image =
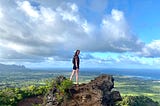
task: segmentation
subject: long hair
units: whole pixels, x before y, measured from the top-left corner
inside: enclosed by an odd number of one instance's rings
[[[75,55],[74,53],[74,57],[77,56],[78,52],[80,52],[80,50],[76,50]]]
[[[73,57],[72,61],[73,65],[75,62],[75,58],[79,55],[77,55],[79,51],[80,53],[80,50],[76,50],[76,51]]]

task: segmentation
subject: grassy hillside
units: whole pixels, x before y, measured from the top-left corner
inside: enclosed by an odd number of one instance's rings
[[[115,89],[119,90],[122,96],[146,96],[153,99],[154,100],[159,102],[160,104],[160,98],[159,100],[160,94],[160,82],[158,81],[150,80],[146,80],[138,78],[134,78],[123,76],[114,76],[115,80]]]

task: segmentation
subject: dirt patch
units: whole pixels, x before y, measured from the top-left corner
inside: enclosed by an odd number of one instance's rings
[[[39,96],[35,97],[25,98],[25,99],[20,101],[17,105],[18,106],[30,106],[34,105],[43,104],[43,97],[45,96]]]

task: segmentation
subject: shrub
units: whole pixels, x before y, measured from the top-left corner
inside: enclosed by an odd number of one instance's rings
[[[123,100],[117,103],[116,106],[159,106],[158,102],[155,102],[151,99],[145,96],[127,96],[123,97]]]

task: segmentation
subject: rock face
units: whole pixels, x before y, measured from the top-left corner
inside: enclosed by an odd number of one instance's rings
[[[114,87],[114,80],[112,76],[110,75],[100,75],[100,76],[96,78],[90,82],[86,84],[82,84],[78,85],[79,86],[74,85],[69,89],[66,90],[70,96],[67,98],[63,98],[63,101],[61,103],[57,101],[55,94],[58,93],[58,89],[54,86],[50,93],[47,96],[47,103],[44,105],[49,106],[114,106],[114,103],[117,101],[123,100],[122,99],[120,95],[119,91],[111,91]],[[56,80],[60,83],[62,83],[60,82],[66,78],[64,77],[58,77],[59,80]]]

